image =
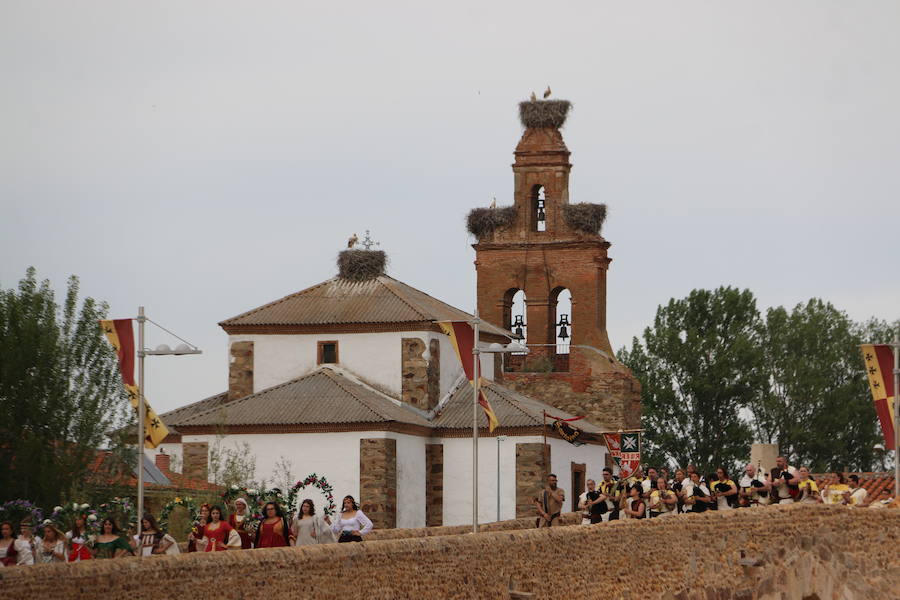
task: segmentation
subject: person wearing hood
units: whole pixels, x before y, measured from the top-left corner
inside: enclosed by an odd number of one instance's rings
[[[242,498],[237,498],[234,502],[234,512],[228,518],[228,523],[239,535],[241,542],[241,549],[249,549],[253,547],[252,540],[252,535],[247,527],[251,521],[249,505],[246,499]]]

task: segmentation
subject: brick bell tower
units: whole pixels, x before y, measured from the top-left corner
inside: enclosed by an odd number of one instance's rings
[[[640,427],[640,384],[623,364],[615,358],[606,329],[606,276],[611,260],[608,256],[609,243],[599,234],[606,214],[605,204],[569,203],[570,153],[560,132],[570,108],[568,100],[533,100],[520,103],[520,119],[525,130],[514,152],[514,205],[474,209],[468,217],[468,229],[475,237],[478,303],[480,318],[516,332],[522,324],[530,354],[505,356],[502,371],[495,374],[503,384],[568,412],[587,416],[593,423],[619,429]],[[568,315],[559,310],[570,297]],[[516,301],[524,297],[524,312]]]

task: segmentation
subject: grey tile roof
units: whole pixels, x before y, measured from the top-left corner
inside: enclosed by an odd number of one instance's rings
[[[385,275],[366,281],[353,281],[336,277],[218,323],[223,327],[236,326],[252,326],[303,325],[416,323],[426,321],[471,320],[473,316],[408,285]],[[483,331],[500,335],[509,335],[509,333],[491,324],[483,323]]]
[[[227,400],[227,391],[226,391],[160,415],[158,416],[172,433],[178,433],[173,428],[183,421],[193,416],[219,406]]]
[[[307,375],[227,403],[221,403],[201,412],[196,413],[178,421],[174,426],[295,425],[370,423],[396,422],[429,427],[429,423],[425,418],[393,401],[375,390],[328,367],[323,367]]]
[[[556,417],[569,418],[575,416],[492,382],[482,386],[497,417],[501,427],[517,427],[540,426],[544,423],[543,416],[544,411]],[[439,416],[432,421],[431,426],[439,429],[472,427],[472,412],[473,394],[471,386],[463,385],[450,398]],[[596,433],[603,430],[583,419],[572,423],[576,427],[588,433]],[[479,427],[487,427],[487,418],[479,409]],[[553,422],[548,419],[548,424]]]

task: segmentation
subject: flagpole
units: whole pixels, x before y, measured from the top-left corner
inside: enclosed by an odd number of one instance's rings
[[[473,383],[473,456],[473,533],[478,533],[478,417],[480,385],[479,366],[480,368],[480,354],[478,346],[479,340],[479,326],[480,322],[478,310],[476,306],[473,322],[474,340],[472,351],[473,355],[473,374],[474,378]]]
[[[137,476],[137,517],[138,521],[136,534],[140,536],[144,504],[143,468],[144,448],[144,416],[145,412],[144,389],[144,367],[145,351],[144,336],[146,319],[143,306],[139,306],[137,319],[138,325],[138,405]],[[143,555],[142,548],[139,548],[138,557]]]

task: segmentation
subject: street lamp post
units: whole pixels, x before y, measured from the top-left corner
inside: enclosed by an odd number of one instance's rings
[[[138,418],[137,488],[137,503],[138,533],[140,533],[143,516],[144,501],[143,468],[145,438],[144,427],[144,420],[146,412],[144,377],[145,369],[144,360],[147,355],[175,355],[202,354],[201,350],[157,324],[160,328],[169,333],[183,342],[172,349],[166,345],[159,345],[156,350],[149,350],[145,348],[145,324],[147,320],[144,307],[140,305],[137,318],[138,324]],[[143,552],[138,552],[138,557],[142,556]]]
[[[472,428],[473,448],[472,454],[473,458],[472,474],[473,480],[473,533],[478,533],[478,427],[480,384],[480,354],[485,353],[528,353],[527,347],[514,342],[504,346],[496,342],[485,348],[479,348],[479,326],[481,322],[476,308],[474,317],[471,322],[474,332],[474,341],[472,351],[474,356],[473,365],[473,376],[474,380],[473,391],[473,424]]]
[[[501,473],[501,467],[500,462],[501,458],[500,447],[500,443],[506,440],[506,436],[499,435],[501,436],[497,436],[497,497],[497,521],[500,522],[501,508],[501,495],[500,491]]]

